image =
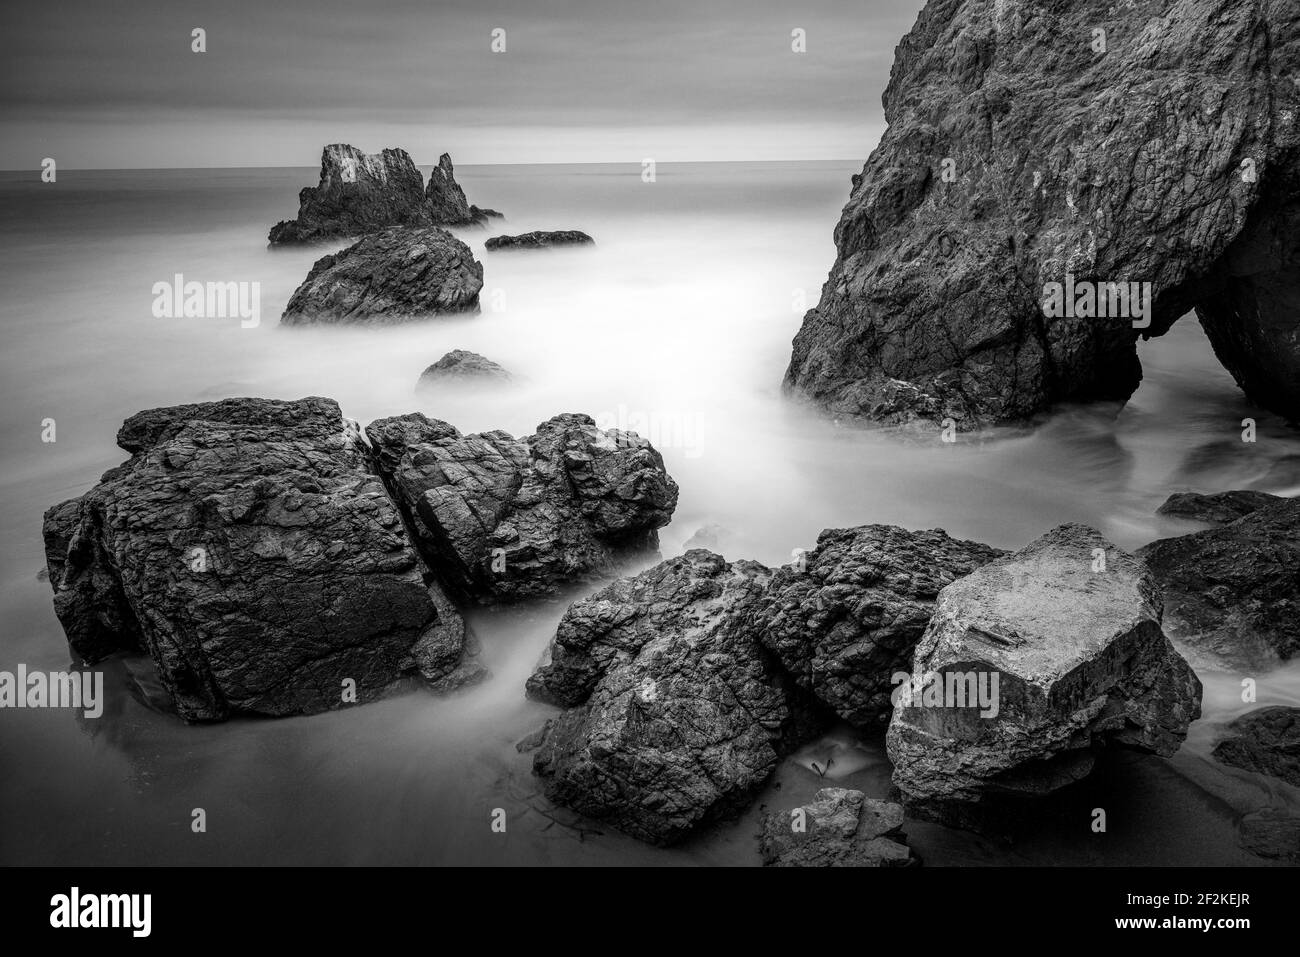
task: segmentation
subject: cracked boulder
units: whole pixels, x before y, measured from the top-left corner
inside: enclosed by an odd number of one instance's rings
[[[765,866],[790,867],[900,867],[918,864],[901,830],[904,818],[903,807],[897,804],[869,798],[861,791],[841,788],[823,788],[809,804],[786,811],[778,811],[764,817],[760,837],[760,852]]]
[[[444,584],[460,599],[487,602],[550,596],[565,584],[608,577],[626,559],[658,550],[657,529],[669,523],[679,492],[656,449],[632,432],[598,429],[588,415],[563,413],[540,424],[535,434],[519,440],[502,431],[465,435],[447,423],[417,413],[374,421],[365,430],[374,450],[376,466],[413,529],[419,549]]]
[[[902,683],[886,740],[895,782],[909,807],[924,815],[963,824],[986,797],[1001,795],[1043,795],[1080,779],[1091,770],[1096,749],[1114,744],[1168,757],[1183,743],[1190,722],[1200,716],[1201,684],[1161,631],[1159,587],[1142,561],[1106,542],[1095,530],[1081,525],[1062,525],[1013,554],[997,559],[942,589],[931,622],[915,650],[911,681]]]
[[[91,664],[119,650],[149,653],[179,715],[190,721],[222,720],[238,713],[278,716],[314,713],[342,706],[350,682],[360,702],[379,696],[404,675],[417,673],[443,687],[471,677],[475,667],[463,665],[464,627],[453,606],[426,583],[420,561],[355,429],[331,399],[313,398],[290,401],[246,398],[147,410],[125,421],[117,443],[132,456],[79,498],[54,506],[45,515],[44,538],[55,609],[75,653]]]
[[[319,259],[289,300],[280,321],[282,325],[360,323],[375,324],[404,321],[445,314],[478,312],[483,269],[466,244],[439,228],[392,228],[366,236],[349,247]]]
[[[548,723],[532,764],[549,800],[656,845],[675,843],[703,824],[741,810],[774,771],[780,758],[812,733],[817,720],[743,621],[742,609],[757,598],[770,573],[755,562],[733,562],[701,549],[662,563],[634,577],[621,579],[569,608],[560,624],[547,662],[526,683],[529,697],[565,706],[566,710]]]
[[[824,530],[815,548],[799,561],[775,570],[770,585],[753,608],[750,623],[765,645],[803,688],[834,709],[840,717],[859,727],[879,727],[890,719],[893,674],[910,670],[913,651],[929,622],[939,592],[945,586],[1005,553],[980,543],[953,539],[941,530],[912,532],[895,526],[869,525],[856,528]]]

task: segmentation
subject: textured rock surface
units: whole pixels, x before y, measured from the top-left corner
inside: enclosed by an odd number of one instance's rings
[[[1153,542],[1139,550],[1164,590],[1164,628],[1171,637],[1188,645],[1208,660],[1239,668],[1262,668],[1293,657],[1300,649],[1300,499],[1285,499],[1250,513],[1226,526]]]
[[[1141,380],[1135,338],[1160,334],[1194,306],[1217,354],[1253,401],[1290,417],[1300,416],[1300,128],[1300,8],[1291,0],[1229,5],[1208,0],[1123,4],[1097,0],[930,0],[899,47],[883,103],[889,128],[854,184],[835,234],[838,254],[817,306],[804,319],[786,376],[786,387],[839,415],[897,422],[952,416],[962,429],[1022,419],[1062,400],[1127,399]],[[1047,318],[1041,306],[1045,283],[1065,281],[1068,273],[1077,282],[1152,282],[1154,309],[1149,328],[1139,330],[1126,318]]]
[[[417,390],[433,388],[444,384],[455,384],[486,380],[508,381],[513,378],[508,371],[498,364],[476,353],[458,349],[447,353],[440,359],[426,368],[417,382]]]
[[[917,864],[901,830],[905,813],[900,805],[868,798],[860,791],[838,788],[825,788],[818,792],[813,802],[802,807],[768,815],[764,818],[760,838],[760,852],[765,866],[794,867],[848,866],[853,867],[891,867]]]
[[[760,602],[754,606],[750,625],[803,689],[809,690],[845,719],[859,726],[877,726],[889,719],[892,674],[910,670],[913,650],[926,628],[941,588],[1005,553],[980,543],[952,539],[940,530],[913,532],[892,526],[870,525],[857,528],[823,530],[814,549],[799,562],[777,569]]]
[[[1159,591],[1146,566],[1083,525],[1063,525],[1009,556],[1000,558],[943,589],[930,624],[916,649],[912,673],[998,675],[997,714],[982,717],[978,707],[954,707],[955,701],[899,700],[886,738],[896,784],[916,809],[942,818],[951,815],[954,802],[977,802],[990,792],[1046,793],[1077,779],[1091,770],[1091,749],[1100,744],[1118,744],[1166,756],[1180,747],[1189,723],[1200,715],[1201,683],[1161,632]],[[1098,550],[1105,549],[1105,570],[1094,571]]]
[[[1223,736],[1212,752],[1214,758],[1226,764],[1282,779],[1294,786],[1300,787],[1300,708],[1274,706],[1254,710],[1230,722],[1226,727]]]
[[[1157,514],[1217,525],[1227,524],[1268,505],[1283,501],[1282,497],[1260,491],[1248,490],[1236,490],[1209,494],[1189,493],[1174,493],[1157,510]]]
[[[680,839],[700,824],[741,808],[774,770],[779,759],[806,734],[805,719],[774,662],[734,613],[755,598],[769,572],[754,562],[729,563],[708,551],[694,550],[630,578],[622,579],[568,608],[552,646],[552,660],[528,680],[528,695],[570,708],[549,723],[532,765],[549,799],[647,841],[663,845]]]
[[[367,154],[347,144],[334,144],[323,148],[319,186],[304,188],[300,193],[300,209],[297,219],[280,222],[270,230],[269,241],[272,245],[310,243],[362,235],[393,226],[469,225],[483,222],[492,211],[483,211],[468,205],[463,190],[455,183],[450,156],[444,153],[432,174],[426,191],[422,175],[404,149],[386,149],[377,154]]]
[[[593,244],[594,240],[588,234],[575,230],[562,230],[560,231],[535,231],[517,235],[504,235],[488,238],[484,244],[487,250],[541,248],[568,245],[584,245]]]
[[[678,487],[666,473],[660,454],[632,432],[598,429],[588,415],[563,414],[540,424],[536,434],[518,440],[500,431],[465,436],[449,424],[414,414],[375,421],[365,430],[375,450],[377,466],[416,533],[418,547],[449,588],[460,597],[482,600],[513,600],[551,594],[562,584],[612,574],[623,555],[657,548],[657,529],[668,524],[677,501]]]
[[[320,258],[291,297],[281,319],[282,325],[394,322],[447,313],[478,312],[483,271],[467,245],[444,230],[436,228],[415,229],[391,228],[367,236],[342,251]]]
[[[360,701],[380,693],[404,673],[418,671],[433,682],[452,680],[462,660],[464,626],[447,600],[426,586],[418,558],[379,478],[368,471],[368,452],[333,400],[310,398],[297,401],[241,399],[149,410],[125,421],[117,443],[133,456],[80,498],[51,508],[44,521],[46,550],[56,609],[74,651],[91,663],[119,650],[147,650],[180,714],[188,720],[220,720],[236,713],[279,715],[317,712],[342,705],[343,679],[354,679]]]

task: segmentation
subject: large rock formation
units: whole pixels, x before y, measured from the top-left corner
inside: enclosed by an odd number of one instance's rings
[[[1192,647],[1209,662],[1245,669],[1266,668],[1296,655],[1300,650],[1300,499],[1285,499],[1257,509],[1224,526],[1151,543],[1138,551],[1164,589],[1164,628],[1171,637]]]
[[[731,563],[705,550],[694,550],[630,578],[621,579],[568,609],[557,632],[550,661],[528,680],[528,695],[570,708],[549,723],[533,764],[548,799],[652,843],[665,844],[679,840],[700,824],[740,809],[775,769],[778,759],[807,735],[809,720],[778,668],[735,612],[755,599],[769,572],[754,562]]]
[[[656,549],[657,529],[669,523],[679,493],[658,452],[632,432],[598,429],[589,415],[561,414],[539,425],[536,434],[519,440],[501,431],[464,435],[449,424],[416,413],[372,422],[366,431],[375,451],[376,465],[416,534],[417,545],[452,593],[469,600],[512,600],[552,594],[563,583],[610,575],[623,555]]]
[[[913,650],[927,627],[940,589],[1005,553],[989,546],[950,538],[941,530],[912,532],[894,526],[870,525],[857,528],[824,530],[813,550],[794,563],[776,570],[770,585],[752,609],[751,626],[802,688],[810,691],[852,724],[871,728],[889,720],[892,674],[910,670]]]
[[[290,299],[281,318],[281,325],[399,322],[442,314],[478,311],[483,269],[466,244],[440,228],[392,228],[368,235],[342,251],[320,258]]]
[[[1115,3],[1110,0],[930,0],[899,48],[883,102],[889,127],[859,176],[835,232],[838,254],[817,306],[807,314],[795,340],[785,386],[839,415],[895,422],[954,418],[961,429],[1023,419],[1057,402],[1128,398],[1141,380],[1135,339],[1162,333],[1194,307],[1219,358],[1253,401],[1289,417],[1300,417],[1300,89],[1300,9],[1293,0],[1230,4],[1209,0]],[[1151,313],[1134,317],[1119,299],[1096,318],[1086,301],[1106,284],[1150,283]],[[1069,310],[1055,284],[1074,284]]]
[[[1143,562],[1105,541],[1093,528],[1065,524],[1009,556],[1000,558],[943,589],[930,624],[915,651],[911,684],[902,682],[886,741],[897,785],[918,812],[960,823],[971,806],[998,792],[1043,794],[1079,779],[1091,769],[1094,747],[1116,744],[1167,756],[1180,747],[1189,723],[1200,715],[1201,683],[1161,632],[1159,590]]]
[[[1278,778],[1300,789],[1300,708],[1273,706],[1254,710],[1230,722],[1212,753],[1214,758],[1226,764]]]
[[[760,839],[760,852],[765,866],[790,867],[896,867],[917,864],[901,830],[905,813],[900,805],[868,798],[861,791],[839,788],[826,788],[818,791],[812,803],[786,811],[779,811],[764,817]]]
[[[354,681],[357,701],[375,697],[405,673],[417,671],[433,682],[455,681],[464,646],[464,628],[452,605],[426,582],[399,513],[374,474],[360,436],[331,399],[311,398],[295,401],[241,399],[149,410],[125,421],[117,443],[132,455],[80,498],[53,507],[45,516],[46,557],[58,615],[74,651],[91,663],[119,650],[148,651],[181,716],[189,720],[220,720],[236,713],[282,715],[317,712],[344,704],[345,681]]]
[[[276,224],[269,233],[269,244],[301,244],[357,236],[394,226],[472,225],[484,222],[489,212],[469,205],[460,186],[455,183],[450,155],[443,154],[433,172],[426,191],[422,176],[409,155],[402,149],[386,149],[377,154],[367,154],[347,144],[332,144],[323,149],[319,185],[301,190],[298,218]]]
[[[594,240],[586,233],[576,230],[561,230],[559,231],[534,231],[517,235],[503,235],[489,238],[485,242],[485,249],[490,250],[527,249],[548,248],[558,246],[594,244]]]

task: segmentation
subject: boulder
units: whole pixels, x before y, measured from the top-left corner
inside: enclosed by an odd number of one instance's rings
[[[1138,550],[1164,590],[1164,628],[1170,637],[1186,645],[1212,664],[1250,670],[1268,668],[1294,656],[1300,648],[1300,515],[1300,499],[1285,499],[1258,509],[1224,526],[1154,542]]]
[[[839,788],[826,788],[818,791],[814,800],[808,805],[764,816],[760,838],[760,853],[765,866],[790,867],[898,867],[918,864],[901,831],[905,813],[900,805],[869,798],[861,791]]]
[[[466,245],[444,230],[436,228],[391,228],[367,236],[342,251],[320,258],[291,297],[281,318],[281,325],[398,322],[449,313],[478,312],[483,269]]]
[[[975,542],[953,539],[941,530],[914,532],[888,525],[869,525],[856,528],[824,530],[813,550],[794,563],[775,570],[772,581],[753,610],[752,627],[795,680],[849,722],[860,727],[880,727],[890,718],[893,674],[910,671],[913,650],[927,627],[941,588],[1006,553]]]
[[[484,222],[487,213],[467,204],[463,190],[455,183],[450,156],[443,153],[426,189],[420,172],[404,149],[386,149],[377,154],[367,154],[347,144],[333,144],[323,149],[319,186],[304,188],[300,193],[300,209],[297,219],[278,223],[269,233],[270,245],[313,243],[362,235],[394,226],[425,227],[443,225],[468,225]]]
[[[450,424],[415,414],[378,420],[367,427],[377,468],[415,533],[417,546],[451,592],[464,600],[491,602],[552,595],[563,585],[612,575],[623,558],[657,549],[657,529],[669,523],[679,493],[657,450],[632,432],[598,429],[588,415],[564,414],[540,424],[535,434],[518,440],[502,431],[463,435]]]
[[[1201,683],[1161,632],[1159,589],[1144,564],[1083,525],[1062,525],[1011,555],[999,558],[942,589],[931,622],[915,650],[911,682],[901,682],[886,740],[895,782],[917,813],[962,824],[987,796],[1001,794],[1042,795],[1079,779],[1091,769],[1094,749],[1114,744],[1166,756],[1177,750],[1200,711]]]
[[[275,400],[245,398],[143,411],[124,422],[116,440],[132,458],[109,471],[84,496],[49,509],[44,522],[45,547],[57,614],[75,653],[92,664],[117,651],[147,651],[179,714],[189,721],[222,720],[235,714],[284,715],[313,713],[341,706],[349,679],[360,702],[380,695],[403,675],[417,673],[445,686],[473,675],[474,667],[463,668],[464,627],[452,604],[425,582],[420,562],[381,480],[369,471],[369,455],[356,429],[330,399]]]
[[[460,384],[483,380],[509,381],[513,378],[508,371],[498,364],[476,353],[458,349],[447,353],[440,359],[426,368],[417,382],[417,390],[423,390],[447,384]]]
[[[491,250],[547,248],[559,246],[595,244],[591,236],[576,230],[562,230],[560,231],[534,231],[517,235],[504,235],[488,238],[485,243],[486,249]]]
[[[1187,0],[1158,7],[1101,0],[999,1],[929,0],[899,47],[883,101],[888,130],[858,176],[834,233],[838,253],[820,297],[795,338],[784,386],[839,416],[897,423],[954,419],[961,430],[1026,419],[1057,402],[1128,399],[1141,381],[1136,339],[1161,335],[1194,308],[1217,355],[1252,402],[1294,419],[1300,412],[1300,122],[1300,20],[1294,0],[1225,5],[1215,0]],[[1119,284],[1136,293],[1137,307],[1118,298]],[[1109,300],[1100,313],[1089,300],[1100,292]]]
[[[674,843],[704,823],[740,810],[776,768],[779,758],[808,736],[812,721],[776,665],[734,612],[754,600],[770,573],[756,562],[731,562],[704,550],[693,550],[630,578],[621,579],[567,609],[552,645],[551,660],[528,679],[528,696],[568,708],[549,723],[532,764],[548,799],[655,845]]]
[[[1282,501],[1282,497],[1260,491],[1248,490],[1236,490],[1209,494],[1189,493],[1174,493],[1156,510],[1159,515],[1216,525],[1228,524],[1265,506]]]
[[[1215,759],[1225,764],[1281,779],[1294,786],[1300,787],[1300,708],[1273,706],[1256,709],[1231,721],[1211,754]]]

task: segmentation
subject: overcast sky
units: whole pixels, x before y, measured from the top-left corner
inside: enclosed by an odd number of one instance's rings
[[[458,163],[769,159],[864,159],[884,124],[880,103],[897,41],[910,29],[923,0],[398,0],[391,2],[276,0],[84,0],[13,3],[0,13],[0,54],[5,76],[0,88],[0,168],[31,169],[51,155],[65,168],[317,165],[323,144],[347,141],[367,151],[402,145],[423,165],[449,150]],[[205,28],[207,53],[191,53],[191,30]],[[791,52],[793,29],[806,30],[806,53]],[[491,52],[492,30],[505,30],[506,52]]]

